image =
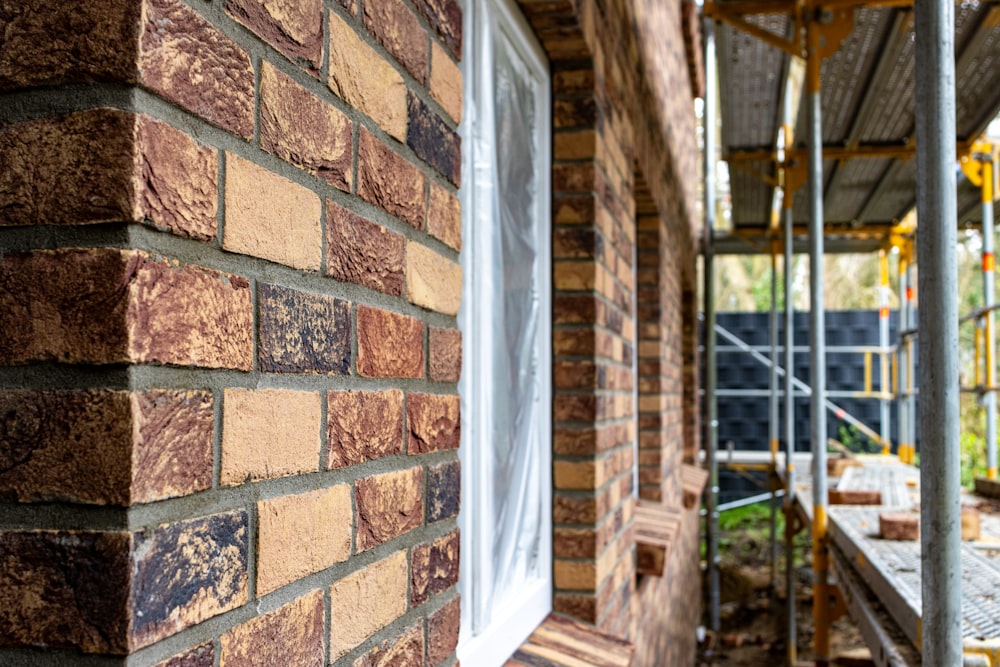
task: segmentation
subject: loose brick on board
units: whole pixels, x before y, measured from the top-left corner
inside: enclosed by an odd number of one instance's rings
[[[320,446],[321,407],[319,394],[312,392],[272,389],[247,390],[226,388],[224,392],[220,484],[227,485],[317,471]]]
[[[461,123],[463,102],[462,93],[462,73],[458,66],[437,42],[433,42],[431,49],[431,70],[429,86],[429,91],[431,95],[444,109],[456,124]]]
[[[424,324],[416,318],[367,306],[359,306],[357,310],[358,350],[358,374],[367,377],[419,378],[424,376],[424,349],[423,344]]]
[[[426,83],[428,62],[427,35],[416,16],[402,3],[397,0],[366,0],[364,7],[364,20],[366,28],[386,49],[390,54],[412,74],[415,79],[421,83]]]
[[[328,445],[327,468],[347,467],[386,456],[402,453],[403,439],[403,393],[397,389],[377,392],[353,391],[328,392],[327,433]]]
[[[408,300],[416,305],[450,315],[457,315],[461,303],[462,289],[462,266],[415,241],[408,241],[406,253],[406,283]]]
[[[424,650],[423,627],[423,620],[421,622],[407,629],[401,636],[385,640],[375,648],[353,661],[353,667],[421,667],[423,663]]]
[[[351,494],[349,485],[340,485],[320,490],[270,499],[258,502],[258,541],[257,594],[263,595],[308,575],[325,569],[348,558],[351,551]]]
[[[458,186],[461,176],[461,140],[457,132],[453,130],[411,90],[408,94],[408,124],[406,140],[407,145],[415,151],[416,155],[434,168],[454,185]]]
[[[457,646],[460,624],[460,599],[457,597],[432,614],[428,619],[428,642],[427,653],[429,665],[438,665],[454,652]]]
[[[405,239],[398,234],[391,232],[332,202],[327,201],[327,275],[340,280],[354,283],[395,296],[402,294],[404,276],[403,269],[405,254]]]
[[[215,646],[213,642],[207,642],[175,656],[156,664],[155,667],[214,667],[215,663]]]
[[[429,376],[431,380],[445,382],[457,382],[460,378],[462,363],[462,334],[460,330],[431,327],[429,333]]]
[[[460,506],[461,482],[460,464],[457,460],[436,466],[432,466],[427,469],[427,523],[435,522],[457,516]]]
[[[413,548],[411,568],[411,602],[414,607],[422,605],[432,597],[438,595],[456,584],[458,580],[460,543],[458,530],[456,530],[431,542]]]
[[[427,229],[430,234],[456,250],[462,250],[462,229],[461,208],[458,198],[453,194],[432,181],[430,185],[427,219]]]
[[[426,177],[417,167],[395,152],[366,130],[361,128],[358,150],[358,176],[357,193],[361,198],[395,216],[417,229],[424,229],[425,204],[424,194]]]
[[[356,505],[357,541],[356,550],[360,552],[391,540],[423,524],[422,479],[424,474],[421,467],[405,470],[369,476],[356,482]]]
[[[351,186],[352,152],[352,123],[341,111],[326,103],[297,84],[288,76],[265,61],[261,77],[260,143],[262,148],[321,178],[341,190],[349,191]]]
[[[315,271],[320,268],[322,249],[321,203],[319,197],[309,190],[236,155],[226,154],[225,225],[222,242],[224,250],[259,257],[300,269]]]
[[[276,2],[267,0],[227,0],[225,7],[228,14],[247,27],[277,50],[315,75],[319,72],[322,56],[323,18],[323,0],[280,0]]]
[[[349,370],[351,349],[350,303],[329,296],[306,293],[275,285],[260,285],[260,298],[259,353],[261,368],[266,372],[328,374],[347,374]]]
[[[463,28],[462,9],[457,0],[416,0],[414,4],[430,25],[455,57],[460,58],[462,54],[462,32]]]
[[[458,395],[442,395],[418,393],[410,393],[407,398],[407,423],[409,431],[407,445],[408,454],[418,454],[458,448],[461,436],[460,411],[460,403]]]
[[[391,136],[401,141],[405,140],[407,119],[406,98],[406,86],[401,75],[388,61],[360,38],[353,26],[344,21],[337,12],[329,12],[329,79],[328,84],[332,91],[351,106],[360,110],[371,118]]]
[[[270,665],[283,665],[300,667],[323,667],[325,660],[324,631],[324,597],[322,591],[315,590],[273,611],[256,617],[235,627],[221,636],[220,667],[252,667]]]
[[[336,582],[330,588],[331,613],[330,634],[331,660],[335,660],[359,645],[376,632],[404,614],[407,610],[409,581],[406,551],[399,551],[388,557],[351,574]]]
[[[248,53],[216,29],[193,10],[178,0],[146,0],[145,22],[140,41],[139,83],[214,124],[249,140],[253,136],[254,84],[253,70]]]

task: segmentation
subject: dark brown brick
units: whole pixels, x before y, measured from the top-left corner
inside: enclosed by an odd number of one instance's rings
[[[414,14],[402,3],[397,0],[366,0],[364,7],[364,16],[365,26],[396,60],[402,64],[421,84],[426,83],[428,63],[428,49],[427,34]]]
[[[325,664],[323,592],[316,590],[270,612],[256,617],[232,629],[221,636],[220,667],[263,667],[271,665],[282,665],[308,667],[321,667]]]
[[[328,200],[327,205],[327,275],[340,280],[359,284],[395,296],[401,296],[404,277],[405,241],[403,237],[361,217],[348,210]]]
[[[407,452],[411,454],[418,454],[458,448],[461,438],[460,403],[458,395],[441,395],[418,393],[410,393],[407,398],[407,423],[408,429]]]
[[[265,284],[260,287],[260,317],[259,350],[261,369],[267,372],[335,374],[348,374],[351,354],[349,303],[332,297],[305,293],[274,285]]]
[[[442,119],[411,91],[408,95],[408,116],[407,143],[419,157],[433,167],[454,185],[458,186],[461,176],[461,138]]]
[[[423,229],[425,213],[424,191],[426,178],[422,172],[409,162],[362,128],[358,148],[358,175],[357,194],[363,199],[381,208],[417,229]]]
[[[456,58],[461,58],[462,52],[462,30],[463,26],[461,5],[455,0],[416,0],[414,4],[433,29]]]
[[[278,2],[269,2],[265,0],[226,0],[226,12],[255,33],[277,50],[315,75],[319,71],[322,55],[323,21],[323,0],[282,0]]]
[[[423,344],[424,324],[415,318],[366,306],[359,306],[357,311],[358,345],[358,374],[367,377],[420,378],[424,375],[424,349]]]
[[[460,464],[457,460],[436,466],[428,467],[427,472],[427,519],[428,523],[434,522],[453,517],[457,515],[460,507],[461,485],[461,475]]]
[[[423,621],[407,629],[401,636],[386,640],[370,651],[358,658],[352,663],[352,667],[420,667],[424,664],[423,659],[424,654]]]
[[[457,530],[428,543],[414,547],[412,555],[411,574],[411,602],[414,607],[421,605],[431,598],[443,592],[457,583],[459,571],[459,557],[460,545],[459,534]]]
[[[214,240],[217,233],[218,183],[218,155],[216,150],[200,145],[185,134],[163,123],[147,117],[140,117],[138,127],[138,199],[139,215],[153,224],[179,235],[204,240]],[[65,201],[65,190],[57,190],[62,196]]]
[[[428,642],[427,653],[429,665],[438,665],[451,655],[457,647],[460,624],[460,599],[456,597],[428,618]]]
[[[357,552],[363,551],[393,539],[423,524],[422,479],[422,468],[417,468],[370,476],[357,481],[355,486],[357,511],[356,522],[357,529],[356,536]]]
[[[77,224],[130,221],[134,219],[132,191],[134,115],[110,109],[96,109],[62,117],[16,123],[0,130],[0,225]]]
[[[214,667],[215,663],[215,644],[210,642],[198,646],[183,653],[158,663],[154,667]]]
[[[376,392],[349,391],[328,393],[328,411],[327,431],[329,451],[327,457],[327,468],[340,468],[391,455],[402,453],[403,433],[403,394],[398,389]]]
[[[253,136],[254,80],[253,68],[247,53],[179,0],[146,0],[146,19],[140,43],[139,81],[145,87],[218,126],[247,139]]]
[[[132,566],[133,582],[130,600],[131,647],[135,649],[149,645],[207,619],[243,605],[247,600],[248,519],[246,512],[228,512],[162,526],[147,533],[133,533],[134,556]]]
[[[460,378],[462,366],[462,335],[460,330],[431,327],[429,333],[429,375],[431,380],[443,382],[457,382]]]
[[[572,99],[558,99],[553,102],[553,123],[555,128],[569,128],[578,127],[585,128],[595,126],[597,111],[596,105],[593,97]]]
[[[261,78],[260,142],[262,148],[315,175],[342,190],[350,191],[352,161],[352,123],[344,114],[295,83],[292,79],[269,64],[264,62]]]
[[[129,650],[129,534],[120,532],[17,531],[0,533],[0,628],[0,646],[9,647],[43,644],[53,648],[77,648],[85,652],[123,654]]]

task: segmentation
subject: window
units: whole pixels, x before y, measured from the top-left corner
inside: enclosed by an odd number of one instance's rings
[[[466,52],[463,58],[466,96],[462,136],[466,159],[463,170],[463,303],[459,318],[465,342],[461,392],[464,441],[462,451],[463,479],[461,594],[463,598],[459,656],[464,665],[501,665],[550,611],[552,598],[551,553],[550,186],[550,87],[547,61],[520,13],[505,0],[467,0],[465,7]]]

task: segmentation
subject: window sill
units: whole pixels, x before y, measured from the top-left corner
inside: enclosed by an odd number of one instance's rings
[[[593,626],[581,623],[553,613],[548,616],[518,649],[505,664],[505,667],[570,667],[585,664],[597,667],[628,667],[633,657],[634,645],[628,641],[602,633]]]

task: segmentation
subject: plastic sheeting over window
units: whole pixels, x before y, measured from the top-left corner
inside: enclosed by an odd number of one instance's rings
[[[517,19],[501,1],[483,0],[466,5],[474,27],[465,58],[467,99],[463,140],[471,156],[463,186],[463,270],[466,277],[460,321],[466,343],[461,387],[463,424],[463,552],[462,561],[463,641],[510,625],[511,616],[541,618],[551,605],[550,449],[549,204],[549,87],[547,67]],[[527,604],[532,611],[524,616],[520,609]]]

